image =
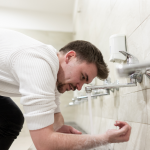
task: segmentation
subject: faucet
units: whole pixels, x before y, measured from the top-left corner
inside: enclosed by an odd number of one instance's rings
[[[105,92],[104,93],[96,92],[96,91],[94,92],[98,94],[91,95],[91,98],[97,98],[99,96],[110,95],[110,90],[109,89],[105,89]],[[79,101],[88,99],[88,96],[81,96],[79,97],[73,98],[72,101],[75,101],[73,102],[78,101]]]
[[[92,100],[93,99],[98,97],[99,96],[110,95],[110,90],[112,89],[104,89],[102,93],[102,90],[95,90],[93,95],[91,95]],[[80,104],[83,100],[87,100],[88,98],[88,96],[78,96],[80,97],[76,97],[71,100],[73,101],[69,103],[70,106],[75,105],[76,105]],[[104,80],[104,85],[109,84],[111,83],[110,78],[106,78],[108,79]]]
[[[117,69],[117,71],[120,77],[126,77],[130,75],[130,74],[134,74],[137,75],[137,82],[139,82],[140,84],[141,80],[143,74],[144,72],[146,76],[150,79],[150,62],[139,63],[138,61],[137,64],[135,58],[135,57],[128,53],[127,56],[128,61],[127,59],[127,65],[122,66],[121,64]],[[130,61],[132,61],[134,62],[130,64],[131,65],[128,65]],[[120,52],[123,54],[123,53],[121,50]],[[124,55],[126,55],[125,53]],[[134,59],[135,61],[133,61]]]
[[[100,85],[94,86],[89,86],[85,87],[85,89],[86,93],[90,93],[93,91],[91,90],[102,89],[107,89],[108,90],[113,89],[117,89],[123,87],[130,87],[137,86],[137,83],[135,78],[134,80],[131,76],[130,81],[132,82],[125,84],[119,84],[117,83],[105,85],[102,85],[98,86]]]
[[[98,86],[100,85],[94,86],[89,86],[85,87],[85,88],[86,93],[90,93],[93,91],[91,90],[102,89],[108,89],[108,90],[112,89],[116,89],[124,87],[130,87],[137,86],[137,82],[141,83],[142,81],[142,77],[143,77],[141,69],[138,68],[136,71],[132,69],[127,71],[127,72],[123,70],[126,68],[121,66],[120,67],[118,70],[118,73],[119,71],[121,75],[124,74],[122,75],[126,75],[125,76],[130,78],[130,82],[125,84],[121,84],[117,83],[102,85]],[[128,68],[132,68],[133,65],[137,65],[139,62],[137,58],[132,55],[128,53],[123,51],[118,51],[120,52],[127,57],[127,65],[126,67]],[[149,72],[149,78],[150,76],[150,70]]]

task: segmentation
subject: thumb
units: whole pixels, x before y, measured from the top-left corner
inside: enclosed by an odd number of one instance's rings
[[[121,128],[122,129],[117,130],[117,134],[120,135],[125,135],[128,131],[129,129],[127,125],[126,125]]]
[[[71,132],[74,134],[81,134],[83,133],[79,131],[74,128],[73,127]]]

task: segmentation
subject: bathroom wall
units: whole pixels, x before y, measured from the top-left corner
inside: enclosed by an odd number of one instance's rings
[[[11,27],[11,29],[22,33],[40,41],[46,44],[54,46],[57,50],[58,50],[65,45],[71,41],[72,41],[73,37],[73,34],[70,32],[64,32],[46,31],[37,30],[19,29],[12,29]],[[73,119],[72,115],[68,112],[70,112],[70,107],[68,107],[68,104],[71,100],[73,96],[73,92],[68,92],[60,96],[60,101],[61,103],[60,108],[63,115],[65,119],[65,121],[72,121]],[[28,136],[29,134],[29,132],[25,121],[24,126],[20,134],[20,136]],[[20,98],[12,97],[12,98],[14,101],[19,107],[23,112],[23,108],[21,104],[20,103]],[[71,110],[73,110],[72,108]]]
[[[149,43],[150,35],[150,0],[78,0],[78,1],[74,17],[74,40],[86,40],[91,42],[97,46],[100,49],[109,68],[111,81],[114,82],[119,79],[120,83],[127,83],[127,79],[123,79],[118,77],[115,71],[116,64],[109,62],[110,53],[109,48],[109,37],[114,34],[122,33],[126,35],[127,52],[132,54],[139,59],[139,62],[148,61],[150,56],[150,41]],[[131,125],[132,129],[131,137],[129,142],[112,144],[112,150],[150,150],[150,85],[150,81],[144,74],[142,83],[138,83],[136,87],[125,88],[121,88],[108,96],[100,97],[92,101],[93,120],[94,126],[94,133],[99,134],[103,133],[109,129],[115,128],[113,124],[116,120],[120,120],[128,122]],[[89,120],[88,105],[87,100],[79,105],[70,106],[76,110],[75,122],[83,128],[86,132],[90,133]],[[98,85],[102,84],[102,80],[96,79],[96,84]]]

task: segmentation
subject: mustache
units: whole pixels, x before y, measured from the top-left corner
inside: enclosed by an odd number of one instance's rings
[[[74,85],[70,83],[71,86],[74,92],[76,90],[76,86],[74,86]]]
[[[65,84],[60,83],[57,85],[57,89],[60,90],[61,90],[61,89]],[[71,87],[74,92],[77,88],[77,87],[70,83],[69,84]]]

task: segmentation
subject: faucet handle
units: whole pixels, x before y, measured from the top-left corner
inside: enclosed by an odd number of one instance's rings
[[[139,63],[139,60],[134,56],[129,53],[128,53],[124,51],[118,51],[121,53],[125,56],[127,57],[127,63],[128,65],[132,64],[136,64]]]

